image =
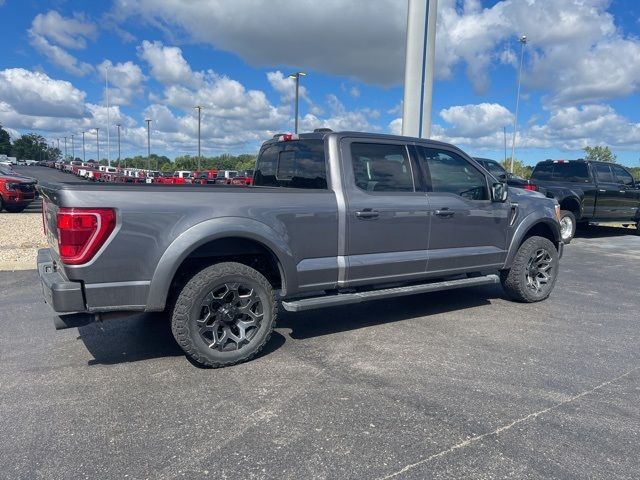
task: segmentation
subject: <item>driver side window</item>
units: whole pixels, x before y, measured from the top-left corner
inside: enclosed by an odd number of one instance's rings
[[[430,177],[431,191],[436,192],[451,193],[470,200],[488,200],[490,199],[485,176],[481,173],[472,165],[460,156],[454,153],[442,150],[422,147],[423,158],[422,161],[426,162],[426,169]]]

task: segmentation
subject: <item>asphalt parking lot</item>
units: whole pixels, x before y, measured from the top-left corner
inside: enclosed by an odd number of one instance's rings
[[[162,315],[146,315],[57,332],[53,329],[49,307],[42,302],[36,271],[0,272],[0,326],[0,469],[3,478],[46,479],[89,478],[287,478],[637,478],[640,467],[640,379],[638,273],[640,238],[615,229],[592,229],[567,247],[557,287],[548,302],[520,306],[504,299],[498,286],[416,296],[300,314],[283,314],[266,351],[252,362],[220,370],[198,369],[181,354]]]

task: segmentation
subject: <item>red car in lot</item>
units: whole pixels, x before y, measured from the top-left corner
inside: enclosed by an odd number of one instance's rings
[[[36,191],[35,187],[37,180],[28,177],[22,176],[4,167],[0,169],[0,211],[4,209],[8,212],[18,213],[24,210],[35,198]]]

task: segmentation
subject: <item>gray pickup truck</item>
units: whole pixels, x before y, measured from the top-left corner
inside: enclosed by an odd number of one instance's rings
[[[506,186],[458,148],[444,143],[405,137],[361,133],[317,131],[309,134],[276,136],[262,145],[257,161],[253,188],[218,185],[183,186],[73,183],[42,185],[44,221],[50,249],[39,250],[38,267],[46,300],[57,313],[75,312],[54,317],[58,329],[137,312],[168,311],[177,343],[197,362],[216,368],[251,359],[268,342],[280,307],[293,312],[411,294],[502,282],[505,292],[516,301],[531,302],[547,299],[556,281],[562,249],[558,203],[537,193]]]

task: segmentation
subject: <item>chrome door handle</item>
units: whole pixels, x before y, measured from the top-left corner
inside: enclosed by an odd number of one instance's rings
[[[447,208],[442,208],[444,209],[435,210],[435,215],[443,217],[452,217],[455,213],[455,212],[450,210]]]
[[[356,211],[355,214],[356,217],[362,219],[374,219],[379,217],[379,212],[375,210],[371,209],[365,209],[361,211]]]
[[[598,191],[602,193],[605,193],[607,191],[603,189],[599,189]]]

